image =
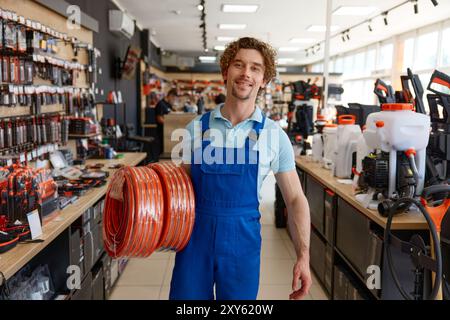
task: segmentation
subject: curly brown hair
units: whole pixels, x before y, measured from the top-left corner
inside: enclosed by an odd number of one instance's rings
[[[267,83],[271,81],[276,75],[276,67],[275,62],[276,56],[276,52],[269,44],[254,38],[250,37],[244,37],[232,42],[227,45],[225,50],[220,59],[220,64],[222,75],[227,71],[230,64],[233,60],[240,49],[254,49],[260,52],[263,57],[265,69],[264,74],[264,79]],[[265,89],[260,88],[257,94],[261,94]]]

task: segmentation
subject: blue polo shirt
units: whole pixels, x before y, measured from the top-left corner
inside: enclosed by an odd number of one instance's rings
[[[295,170],[295,158],[293,148],[288,136],[284,131],[277,123],[267,117],[263,128],[260,133],[257,144],[255,146],[259,152],[258,181],[258,191],[259,201],[262,197],[261,192],[261,187],[264,180],[271,170],[274,174],[288,171]],[[247,137],[252,129],[255,122],[262,122],[262,112],[258,106],[249,118],[237,124],[233,127],[230,121],[225,118],[221,113],[222,104],[216,107],[211,113],[209,124],[210,129],[221,135],[220,139],[211,139],[211,145],[215,147],[227,147],[242,148]],[[186,128],[189,133],[189,138],[183,137],[183,143],[185,150],[190,150],[191,152],[183,152],[183,163],[190,163],[191,157],[192,150],[196,147],[195,140],[199,141],[201,132],[200,123],[201,116],[198,116],[188,124]]]

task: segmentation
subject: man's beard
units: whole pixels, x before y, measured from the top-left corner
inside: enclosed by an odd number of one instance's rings
[[[250,90],[248,94],[249,95],[244,96],[240,96],[237,92],[237,91],[234,87],[233,85],[232,89],[232,93],[231,91],[232,96],[240,100],[246,100],[250,99],[252,91]]]

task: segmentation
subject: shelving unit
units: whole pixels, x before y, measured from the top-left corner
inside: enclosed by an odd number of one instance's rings
[[[379,215],[376,211],[365,208],[354,198],[351,186],[339,183],[329,170],[323,169],[320,164],[313,162],[311,158],[306,156],[296,157],[297,171],[310,206],[311,222],[311,266],[324,289],[332,299],[341,299],[341,288],[335,288],[338,284],[335,272],[344,273],[339,279],[345,278],[349,298],[386,299],[401,299],[400,294],[393,284],[383,254],[383,235],[387,220]],[[406,240],[413,234],[419,233],[425,239],[430,239],[425,219],[418,213],[411,212],[407,214],[395,217],[392,224],[392,230],[398,236]],[[409,258],[399,252],[393,251],[394,262],[403,273],[400,278],[405,288],[413,287],[414,277],[412,273],[407,274],[413,267]],[[369,290],[366,282],[368,278],[367,267],[372,265],[377,266],[381,269],[381,286],[380,290],[373,289]]]

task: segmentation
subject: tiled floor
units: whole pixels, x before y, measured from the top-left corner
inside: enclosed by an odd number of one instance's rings
[[[274,223],[274,210],[275,190],[274,186],[275,180],[272,175],[265,180],[262,191],[264,196],[260,208],[262,216],[262,249],[260,286],[258,299],[273,300],[283,300],[288,298],[291,292],[292,272],[295,256],[295,252],[291,241],[285,229],[276,229]],[[175,253],[159,252],[146,259],[131,259],[118,281],[110,299],[151,299],[168,299],[170,282],[174,263]],[[313,285],[305,300],[322,300],[328,298],[313,274]]]

